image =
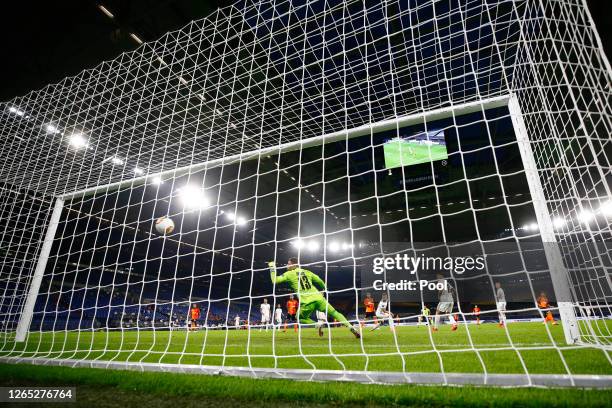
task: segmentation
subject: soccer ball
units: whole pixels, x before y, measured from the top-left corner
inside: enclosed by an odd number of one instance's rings
[[[168,234],[172,233],[175,227],[174,222],[170,218],[163,216],[162,216],[155,221],[155,228],[158,233],[162,235]]]

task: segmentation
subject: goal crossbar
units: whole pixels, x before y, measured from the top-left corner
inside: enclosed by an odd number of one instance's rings
[[[151,182],[154,178],[178,177],[195,171],[208,169],[241,161],[251,160],[273,154],[278,154],[367,135],[373,133],[382,132],[416,124],[459,116],[495,108],[507,106],[511,97],[508,93],[500,96],[464,103],[458,104],[418,113],[366,124],[356,127],[342,130],[323,135],[245,152],[186,166],[102,185],[67,193],[57,197],[67,201],[82,198],[94,195],[98,192],[108,193],[126,187],[131,188]]]

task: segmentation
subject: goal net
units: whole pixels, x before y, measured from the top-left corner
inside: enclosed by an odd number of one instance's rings
[[[0,361],[185,371],[284,378],[456,384],[608,386],[612,383],[610,241],[611,70],[584,0],[506,1],[243,1],[56,84],[0,104],[0,213],[4,227],[0,235]]]

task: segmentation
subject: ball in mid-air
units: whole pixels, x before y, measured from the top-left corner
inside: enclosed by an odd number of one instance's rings
[[[155,221],[155,228],[158,233],[164,235],[172,233],[175,227],[174,222],[169,218],[165,216],[162,216]]]

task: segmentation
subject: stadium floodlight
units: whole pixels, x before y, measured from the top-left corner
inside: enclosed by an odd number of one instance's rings
[[[603,215],[607,217],[611,217],[612,215],[612,200],[608,200],[601,204],[601,206],[599,208],[599,212]]]
[[[295,248],[299,250],[305,248],[307,245],[306,241],[305,241],[301,239],[296,239],[292,241],[291,240],[291,245]]]
[[[582,210],[578,213],[577,218],[580,222],[584,224],[588,224],[593,220],[595,216],[593,212],[589,210],[585,209],[583,210]]]
[[[308,250],[313,252],[318,250],[320,248],[320,244],[316,241],[314,240],[310,240],[309,242],[308,240],[306,247]]]
[[[177,192],[183,204],[186,208],[195,209],[204,209],[210,206],[210,202],[206,197],[201,189],[195,186],[191,185],[186,185],[177,190]]]
[[[24,116],[25,114],[26,113],[22,110],[13,106],[9,107],[9,112],[17,115],[18,116]]]
[[[604,218],[611,216],[608,151],[612,121],[609,105],[611,70],[584,0],[524,0],[383,2],[255,1],[245,0],[101,65],[7,103],[0,111],[1,213],[5,221],[0,243],[0,361],[27,361],[100,367],[249,375],[256,377],[341,379],[364,382],[462,384],[514,386],[594,386],[612,383],[612,365],[606,353],[612,347],[609,261],[612,252],[600,242],[612,233]],[[393,283],[393,274],[373,275],[371,261],[421,251],[450,257],[470,251],[493,253],[485,269],[472,274],[449,270],[446,278],[455,290],[389,290],[386,314],[399,314],[399,324],[370,332],[365,316],[364,293],[371,292],[379,306],[383,292],[375,289],[375,279]],[[236,329],[232,316],[239,313],[244,329],[257,319],[262,297],[284,307],[288,293],[304,300],[302,289],[310,291],[319,310],[326,303],[352,320],[347,324],[362,329],[359,340],[344,327],[325,325],[324,340],[305,318],[297,333],[264,335]],[[450,326],[425,334],[425,327],[416,327],[422,304],[436,307],[438,300],[463,322],[454,333]],[[199,340],[186,330],[189,302],[209,309],[197,321],[206,332]],[[474,317],[464,305],[487,302],[486,318],[503,324],[468,324]],[[551,300],[548,308],[559,325],[542,327],[543,311],[537,301],[543,289]],[[313,272],[273,279],[277,264],[279,277],[295,269],[287,259],[303,255],[299,268]],[[65,132],[60,143],[43,133],[50,120]],[[114,155],[122,159],[126,168],[103,162]],[[507,303],[500,300],[495,282],[504,287]],[[421,269],[413,278],[434,280]],[[211,205],[237,210],[223,214]],[[598,229],[588,227],[597,216]]]
[[[61,133],[57,127],[55,125],[51,124],[47,124],[45,127],[46,132],[52,134],[56,134]]]
[[[339,243],[334,241],[333,241],[328,244],[328,246],[329,250],[333,252],[337,252],[339,251],[341,247]]]
[[[88,147],[88,143],[86,138],[84,137],[82,133],[75,133],[71,135],[70,135],[68,139],[69,145],[76,149],[81,149],[86,148]]]
[[[553,227],[556,229],[560,229],[564,227],[567,223],[563,218],[559,217],[555,217],[553,220]]]
[[[119,157],[115,156],[113,156],[110,161],[111,161],[112,164],[117,165],[122,165],[124,164],[124,160]]]

